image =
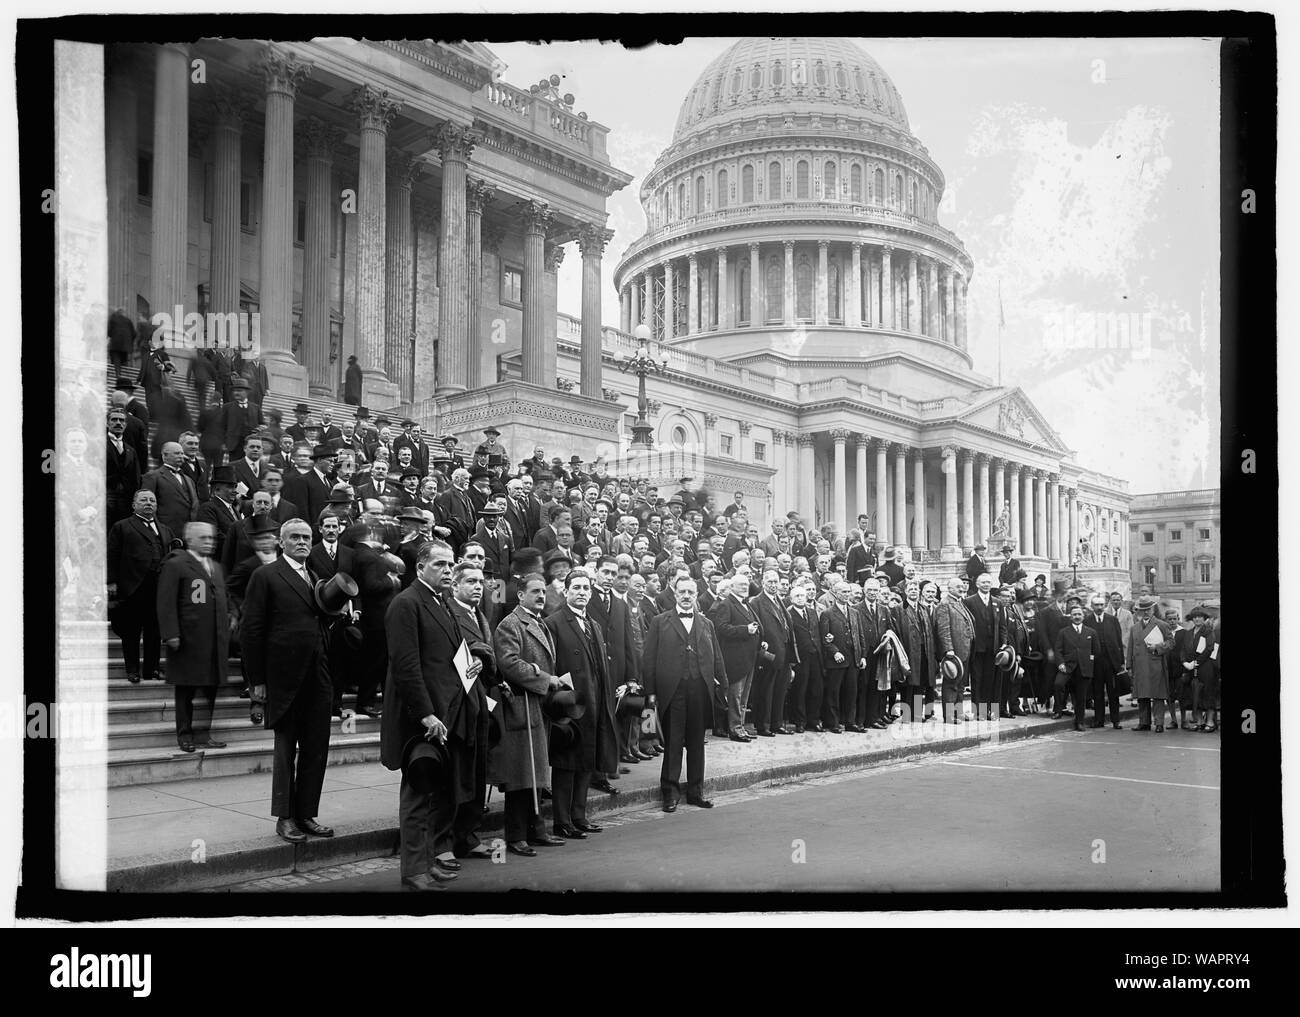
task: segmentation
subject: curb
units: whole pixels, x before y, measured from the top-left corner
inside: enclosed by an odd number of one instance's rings
[[[107,891],[129,893],[216,890],[241,882],[397,853],[399,831],[395,822],[380,827],[336,825],[335,837],[295,845],[264,837],[223,845],[223,850],[199,863],[187,859],[136,857],[127,866],[107,872]],[[934,727],[923,727],[921,738],[897,737],[888,745],[832,758],[816,758],[757,767],[705,779],[705,794],[728,792],[767,783],[868,768],[925,755],[1032,738],[1040,734],[1067,731],[1074,726],[1071,718],[1010,729],[948,737],[927,735]],[[661,799],[657,784],[609,796],[596,791],[589,799],[588,812],[591,817],[659,803]],[[493,793],[493,809],[483,817],[480,834],[499,834],[505,826],[500,794]],[[1121,720],[1135,718],[1136,707],[1122,707]],[[543,816],[549,816],[549,806],[543,806]]]

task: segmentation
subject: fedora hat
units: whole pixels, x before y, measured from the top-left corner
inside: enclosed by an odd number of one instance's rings
[[[239,482],[236,476],[233,465],[220,465],[213,468],[210,480],[210,485],[224,484],[235,485]]]
[[[577,692],[572,689],[559,688],[548,690],[543,703],[543,711],[554,721],[569,720],[578,721],[586,714],[586,705],[577,702]]]
[[[399,520],[404,520],[424,523],[424,516],[422,510],[413,505],[404,507],[398,514],[396,518]]]
[[[1134,606],[1135,611],[1146,611],[1155,608],[1159,602],[1155,596],[1148,594],[1140,596]]]
[[[327,615],[341,615],[347,601],[357,596],[359,591],[357,583],[346,573],[338,572],[329,579],[318,581],[314,589],[317,606]]]
[[[350,493],[346,487],[335,487],[329,493],[327,500],[327,504],[333,504],[350,505],[354,500],[354,493]]]
[[[313,461],[324,458],[332,458],[338,453],[334,446],[322,444],[314,447],[311,456]]]
[[[960,685],[964,684],[965,668],[964,664],[954,652],[950,651],[941,659],[941,670],[945,681],[951,681]]]
[[[427,739],[417,734],[407,741],[403,748],[401,769],[405,778],[418,794],[427,795],[439,789],[441,779],[449,770],[449,756],[445,745],[439,741]]]
[[[897,556],[897,550],[893,547],[887,547],[883,553],[883,560],[888,561],[894,561]]]
[[[491,426],[483,430],[483,434],[486,436],[500,436],[501,432],[493,426]]]
[[[266,515],[256,515],[249,518],[248,536],[256,536],[269,533],[278,533],[280,524],[268,514]]]
[[[1014,647],[1009,644],[1004,644],[996,653],[994,659],[995,666],[1004,671],[1008,671],[1014,673],[1018,665],[1018,656]]]

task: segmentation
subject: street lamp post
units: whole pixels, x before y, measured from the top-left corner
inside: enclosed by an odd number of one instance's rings
[[[647,410],[646,377],[652,373],[663,373],[667,369],[669,358],[667,352],[656,358],[651,354],[648,346],[651,336],[649,326],[640,323],[633,332],[638,342],[638,349],[630,356],[625,356],[621,350],[616,351],[614,359],[621,372],[626,373],[630,371],[638,376],[638,418],[633,427],[632,448],[644,450],[652,447],[651,435],[653,430],[646,417]]]

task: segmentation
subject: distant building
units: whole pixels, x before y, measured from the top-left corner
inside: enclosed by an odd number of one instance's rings
[[[1211,489],[1134,495],[1130,505],[1130,564],[1134,589],[1146,583],[1158,597],[1170,600],[1182,600],[1185,608],[1219,598],[1221,569],[1220,490]]]

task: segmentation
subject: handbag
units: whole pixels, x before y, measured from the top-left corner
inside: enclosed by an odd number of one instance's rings
[[[1116,673],[1115,678],[1117,694],[1120,697],[1132,694],[1133,685],[1132,676],[1130,672],[1126,670],[1122,670]]]

